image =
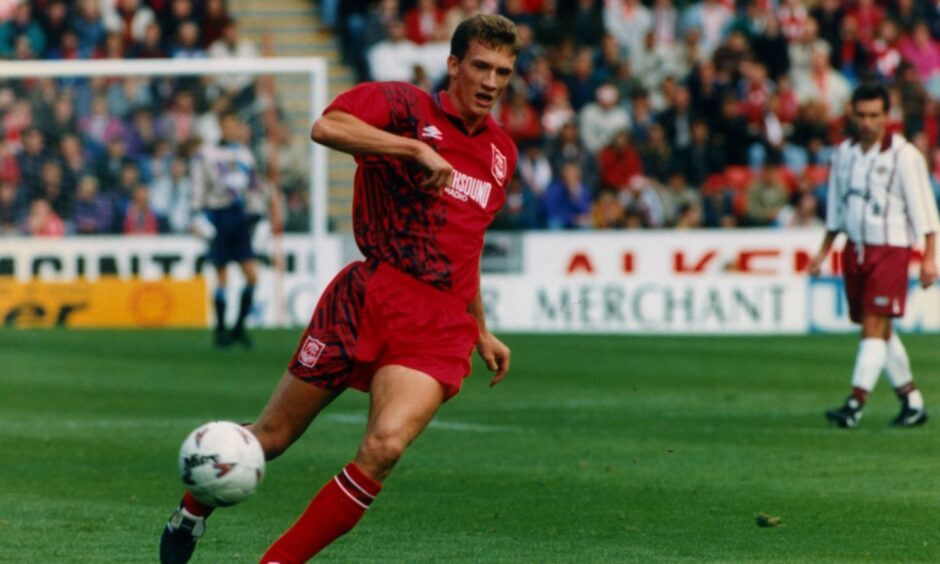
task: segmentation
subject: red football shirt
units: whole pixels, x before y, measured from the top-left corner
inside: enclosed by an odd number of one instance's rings
[[[517,160],[517,147],[491,116],[472,136],[465,131],[458,113],[444,91],[432,95],[405,82],[362,83],[337,97],[324,113],[336,110],[347,112],[372,125],[395,134],[420,140],[430,145],[455,168],[455,180],[440,196],[419,186],[424,170],[412,159],[374,155],[358,155],[353,208],[354,233],[358,247],[366,258],[380,260],[434,287],[454,294],[468,304],[478,291],[479,265],[485,230],[505,201],[505,187],[515,168]]]

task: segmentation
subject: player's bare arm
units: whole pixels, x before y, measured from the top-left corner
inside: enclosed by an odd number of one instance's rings
[[[451,183],[453,174],[453,166],[424,142],[390,133],[374,126],[346,112],[335,110],[322,116],[314,123],[311,133],[311,139],[315,142],[337,150],[351,154],[396,156],[413,159],[427,171],[427,175],[419,187],[426,189],[436,188],[441,189]]]
[[[928,288],[936,282],[938,276],[938,272],[936,260],[936,233],[928,233],[925,237],[925,241],[924,254],[921,265],[920,282],[923,288]]]
[[[509,369],[510,361],[510,349],[486,328],[485,316],[481,293],[478,288],[475,298],[468,307],[468,312],[474,317],[480,330],[477,346],[478,353],[486,364],[489,370],[495,373],[490,383],[491,388],[502,381]]]
[[[815,256],[811,260],[808,267],[808,271],[810,275],[816,277],[820,275],[821,271],[821,266],[828,255],[835,239],[839,232],[837,231],[827,231],[819,250]]]

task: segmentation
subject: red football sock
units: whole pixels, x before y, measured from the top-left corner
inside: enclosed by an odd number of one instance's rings
[[[328,482],[318,493],[301,516],[268,550],[260,560],[262,564],[274,563],[285,564],[304,563],[333,541],[353,528],[358,522],[383,486],[367,476],[353,463],[349,463],[342,471]]]
[[[855,386],[852,390],[851,396],[855,399],[861,404],[864,404],[867,399],[868,391],[862,388]]]
[[[204,504],[196,499],[190,492],[186,491],[183,496],[182,501],[182,505],[191,515],[202,517],[207,517],[214,511],[214,507]]]

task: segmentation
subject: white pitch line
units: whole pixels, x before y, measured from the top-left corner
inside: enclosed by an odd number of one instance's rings
[[[427,428],[483,433],[494,433],[517,432],[522,430],[515,427],[490,425],[470,423],[450,422],[446,421],[432,420]],[[345,413],[332,413],[323,415],[322,418],[327,421],[349,424],[365,425],[367,421],[366,416],[361,414]]]

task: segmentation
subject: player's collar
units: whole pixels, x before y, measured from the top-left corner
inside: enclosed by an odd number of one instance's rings
[[[894,139],[894,133],[887,131],[886,132],[881,141],[879,147],[879,152],[883,153],[889,151],[893,145]],[[860,153],[865,153],[858,138],[854,138],[853,141],[854,144]]]
[[[462,117],[444,89],[433,95],[434,103],[461,131],[468,135],[475,136],[485,131],[495,123],[492,115],[488,115],[484,121],[477,129],[474,133],[470,134],[465,127]]]

